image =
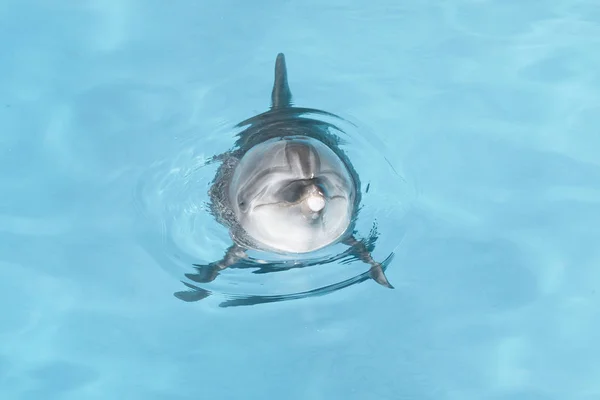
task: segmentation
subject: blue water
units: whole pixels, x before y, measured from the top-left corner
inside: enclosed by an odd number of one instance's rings
[[[0,395],[0,399],[131,400],[237,399],[600,400],[600,270],[600,9],[595,1],[287,1],[62,1],[4,0],[0,5]],[[232,140],[214,133],[268,108],[274,58],[279,51],[286,54],[294,100],[301,105],[343,114],[361,123],[383,147],[415,196],[399,192],[394,201],[410,204],[400,219],[396,213],[377,215],[393,200],[374,184],[371,205],[383,228],[380,248],[396,252],[386,274],[396,289],[388,290],[370,280],[324,296],[256,306],[223,308],[213,301],[183,302],[172,295],[183,288],[182,273],[165,260],[192,246],[186,232],[218,231],[217,240],[206,234],[205,258],[218,258],[227,238],[201,209],[191,210],[170,190],[167,203],[158,190],[164,182],[151,180],[227,149]],[[185,209],[199,216],[193,229],[168,213]],[[371,167],[362,162],[364,174],[377,176],[375,157]],[[234,280],[220,284],[234,291]]]

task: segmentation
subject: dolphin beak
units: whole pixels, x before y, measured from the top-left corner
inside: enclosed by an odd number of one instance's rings
[[[317,212],[321,211],[325,206],[325,201],[324,196],[320,193],[312,193],[306,198],[306,203],[308,207],[311,211],[316,213]]]

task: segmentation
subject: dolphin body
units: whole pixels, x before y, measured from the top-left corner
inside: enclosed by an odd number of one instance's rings
[[[248,127],[239,134],[233,149],[212,159],[221,162],[209,191],[211,213],[217,222],[228,228],[233,243],[226,251],[222,259],[206,265],[194,264],[198,273],[185,275],[194,281],[204,283],[213,281],[220,271],[246,260],[246,250],[254,249],[284,254],[307,253],[334,243],[342,243],[350,247],[348,251],[370,266],[369,276],[384,287],[393,288],[387,279],[381,264],[373,259],[366,243],[355,238],[354,227],[361,200],[360,180],[349,159],[339,146],[339,138],[330,132],[331,124],[303,116],[309,113],[337,117],[333,114],[313,109],[292,106],[292,95],[288,85],[286,62],[283,54],[279,53],[276,59],[271,109],[240,123],[236,127]]]

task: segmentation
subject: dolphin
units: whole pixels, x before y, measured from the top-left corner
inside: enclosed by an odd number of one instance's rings
[[[221,259],[206,265],[194,264],[198,273],[185,275],[196,282],[205,283],[213,281],[221,271],[243,261],[247,256],[246,251],[252,249],[282,254],[306,254],[336,243],[342,243],[350,247],[348,251],[370,266],[369,276],[384,287],[393,288],[386,277],[381,263],[374,260],[367,244],[355,237],[354,226],[361,202],[360,179],[347,156],[340,148],[340,139],[329,131],[334,126],[326,122],[309,118],[305,114],[317,114],[338,117],[330,113],[314,109],[292,106],[292,94],[289,88],[285,55],[280,53],[276,56],[274,82],[269,110],[239,123],[236,127],[245,129],[239,133],[233,149],[211,159],[221,162],[209,189],[209,209],[216,221],[228,229],[232,242]]]

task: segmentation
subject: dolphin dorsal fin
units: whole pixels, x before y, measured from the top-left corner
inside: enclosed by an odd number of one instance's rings
[[[276,58],[274,84],[272,92],[272,103],[271,108],[274,109],[289,107],[291,105],[292,95],[288,85],[287,76],[287,70],[285,61],[285,57],[283,53],[279,53]]]

